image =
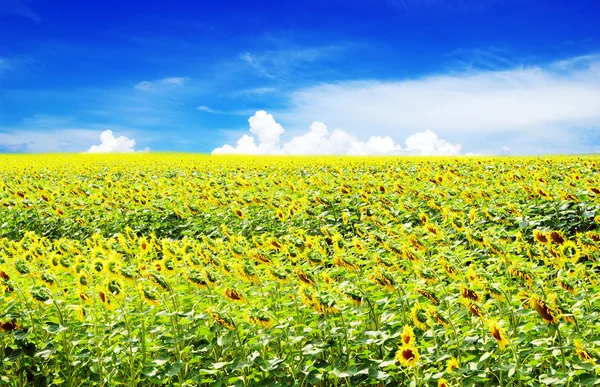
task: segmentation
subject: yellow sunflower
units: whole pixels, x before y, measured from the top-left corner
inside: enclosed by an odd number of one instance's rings
[[[416,341],[415,335],[413,330],[409,325],[405,325],[402,332],[401,337],[401,341],[403,346],[414,345]]]
[[[414,367],[419,362],[420,358],[419,352],[418,352],[417,348],[411,345],[401,346],[397,351],[395,355],[395,359],[403,366],[408,367]]]
[[[494,320],[490,320],[488,323],[488,326],[491,336],[497,341],[500,348],[502,351],[505,347],[507,343],[508,345],[508,340],[505,333],[503,328],[499,325],[498,321]]]

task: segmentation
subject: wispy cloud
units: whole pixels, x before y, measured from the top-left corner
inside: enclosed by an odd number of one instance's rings
[[[173,77],[171,78],[166,78],[158,80],[152,81],[142,81],[138,83],[134,86],[135,89],[144,92],[150,92],[160,90],[168,89],[170,88],[185,85],[183,84],[191,78],[183,77]]]
[[[292,48],[285,48],[255,52],[244,52],[239,54],[239,58],[251,66],[258,74],[271,79],[286,75],[295,70],[322,59],[336,54],[343,50],[343,46],[332,45],[330,46],[304,47]]]
[[[518,57],[517,53],[512,52],[506,49],[498,47],[490,47],[486,49],[467,49],[461,48],[455,50],[446,55],[450,58],[454,59],[453,68],[457,68],[461,71],[471,72],[478,71],[495,71],[514,68],[519,66],[519,60],[514,59]]]
[[[28,18],[37,22],[41,22],[41,18],[29,4],[32,0],[0,0],[0,19],[6,15],[14,15],[23,17]]]
[[[211,108],[207,106],[201,105],[203,106],[198,106],[196,109],[200,111],[212,114],[232,114],[224,111],[216,110]]]
[[[244,52],[239,55],[240,59],[246,62],[251,66],[259,73],[264,76],[269,78],[273,78],[276,76],[265,69],[265,67],[262,63],[263,59],[257,55],[249,52]]]
[[[276,92],[278,88],[272,87],[259,87],[257,88],[253,88],[240,90],[230,93],[227,94],[227,96],[232,97],[255,96],[259,95],[263,95]]]
[[[272,115],[264,111],[257,111],[249,120],[249,129],[250,135],[246,134],[238,139],[235,146],[227,145],[213,150],[212,154],[284,154],[301,155],[314,154],[319,155],[336,154],[359,155],[386,155],[399,154],[422,155],[455,155],[461,152],[461,144],[451,144],[440,138],[430,130],[413,134],[406,139],[404,147],[396,142],[390,137],[372,136],[366,141],[362,141],[342,130],[335,130],[330,132],[325,124],[321,122],[313,122],[309,131],[297,136],[286,142],[281,141],[281,137],[285,131],[281,124],[277,123]]]
[[[202,105],[197,107],[196,110],[211,114],[224,115],[229,115],[236,116],[238,115],[247,116],[251,114],[257,110],[255,109],[249,109],[227,110],[221,110],[213,109],[207,106]]]
[[[556,150],[556,144],[549,146],[553,138],[566,146],[587,131],[600,130],[600,55],[590,55],[549,64],[545,66],[519,67],[510,70],[465,72],[459,74],[431,76],[414,80],[390,82],[376,81],[358,81],[323,84],[299,90],[291,94],[290,108],[277,112],[278,117],[296,127],[316,119],[320,120],[356,136],[375,130],[380,136],[405,137],[413,133],[429,130],[478,149],[494,142],[494,148],[508,146],[518,152],[540,153],[550,149]]]

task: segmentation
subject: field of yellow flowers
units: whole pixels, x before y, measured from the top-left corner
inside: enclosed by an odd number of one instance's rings
[[[214,156],[145,154],[100,156],[76,155],[0,156],[0,385],[17,386],[448,386],[485,386],[600,385],[598,348],[600,343],[600,157],[482,158],[218,157]]]

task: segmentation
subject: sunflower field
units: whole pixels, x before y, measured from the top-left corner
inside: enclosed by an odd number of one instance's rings
[[[0,386],[533,386],[550,385],[573,386],[600,384],[600,159],[595,157],[483,158],[236,157],[170,154],[137,155],[70,155],[0,156]]]

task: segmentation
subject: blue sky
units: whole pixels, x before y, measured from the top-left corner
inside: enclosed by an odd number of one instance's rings
[[[378,0],[180,1],[172,3],[161,1],[0,0],[0,152],[82,152],[97,144],[97,149],[205,152],[281,153],[422,154],[491,154],[588,153],[600,151],[600,8],[597,0]]]

